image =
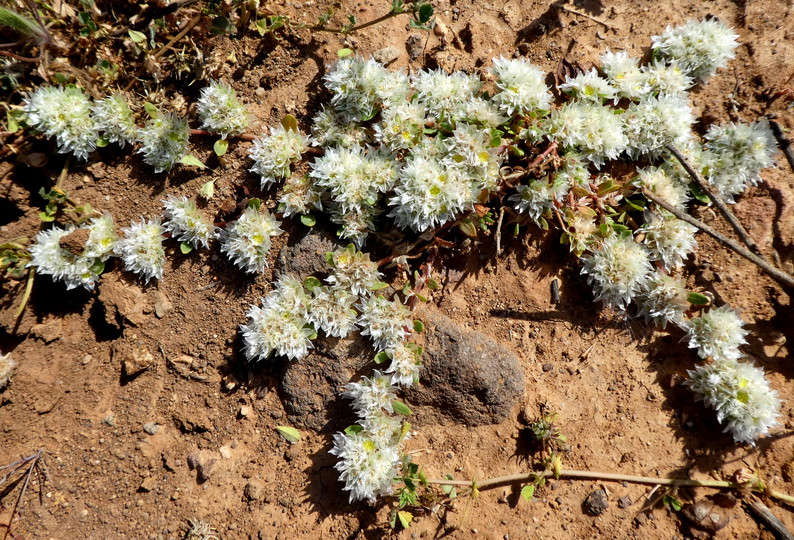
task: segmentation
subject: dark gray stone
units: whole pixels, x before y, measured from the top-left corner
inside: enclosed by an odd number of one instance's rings
[[[592,492],[586,499],[583,504],[583,508],[585,512],[593,516],[597,516],[602,514],[609,506],[606,493],[600,489]]]
[[[506,420],[514,406],[523,399],[524,385],[523,371],[517,356],[490,337],[478,332],[466,330],[444,315],[424,308],[416,316],[425,323],[425,344],[419,383],[408,389],[404,395],[414,412],[412,423],[421,424],[439,424],[456,423],[474,426],[500,423]]]
[[[406,43],[406,49],[409,55],[411,61],[418,59],[422,55],[424,46],[423,44],[425,37],[421,34],[412,34],[407,38]]]
[[[288,245],[281,249],[275,266],[276,274],[292,274],[298,277],[303,278],[316,274],[327,274],[331,270],[326,263],[325,254],[346,246],[347,244],[338,240],[332,233],[321,232],[313,230],[292,245]]]

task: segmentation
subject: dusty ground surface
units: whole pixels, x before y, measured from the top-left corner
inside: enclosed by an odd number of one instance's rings
[[[285,406],[281,385],[286,365],[248,367],[241,357],[237,330],[249,305],[270,289],[271,273],[248,279],[214,250],[184,255],[170,242],[164,279],[145,287],[116,265],[109,268],[95,292],[70,291],[46,278],[37,279],[31,301],[16,329],[13,320],[20,284],[3,283],[0,350],[12,353],[20,365],[9,388],[0,395],[0,464],[44,448],[49,477],[39,501],[39,480],[35,478],[13,527],[14,538],[184,538],[191,518],[213,524],[220,538],[376,538],[387,534],[388,506],[349,505],[328,456],[330,434],[352,422],[350,412],[330,415],[319,429],[302,429],[303,439],[291,446],[274,432],[277,425],[302,423]],[[442,284],[427,308],[445,314],[462,327],[492,336],[519,357],[527,388],[503,423],[478,427],[418,422],[408,446],[429,477],[484,478],[526,471],[529,459],[520,433],[523,409],[536,416],[542,403],[559,413],[559,424],[569,441],[563,457],[565,468],[667,477],[729,478],[740,469],[756,470],[771,488],[794,493],[794,401],[784,403],[781,427],[754,448],[734,444],[707,410],[679,382],[697,360],[676,329],[661,332],[599,309],[567,248],[538,233],[502,237],[503,253],[499,256],[489,235],[445,261]],[[249,32],[241,36],[210,36],[200,24],[190,35],[204,52],[205,77],[226,78],[246,101],[260,126],[274,125],[289,112],[304,126],[326,98],[320,80],[344,45],[366,55],[393,45],[400,54],[390,67],[414,70],[427,66],[478,71],[489,68],[492,56],[521,54],[551,73],[563,59],[586,67],[608,48],[641,55],[664,26],[714,14],[737,29],[741,43],[734,61],[691,95],[695,111],[708,122],[753,119],[769,111],[771,93],[791,87],[794,52],[794,6],[777,0],[685,2],[614,1],[568,4],[525,1],[440,0],[434,4],[448,34],[407,29],[407,17],[398,17],[348,37],[292,29],[278,41]],[[500,488],[420,516],[399,538],[690,538],[679,516],[662,506],[640,513],[649,487],[584,481],[556,481],[538,491],[532,503],[522,502],[511,488]],[[87,163],[71,166],[62,186],[75,199],[112,212],[118,224],[160,213],[160,199],[168,194],[194,196],[205,181],[215,177],[217,195],[206,209],[216,217],[240,184],[258,194],[258,180],[248,173],[247,142],[232,142],[225,163],[212,156],[211,141],[192,138],[192,151],[210,166],[205,172],[182,166],[157,177],[136,156],[111,147],[97,151]],[[688,267],[690,285],[708,290],[740,311],[752,333],[745,351],[762,367],[783,398],[791,398],[793,371],[787,342],[794,327],[789,297],[754,267],[699,234],[700,249]],[[765,253],[777,249],[786,268],[792,269],[794,177],[782,158],[763,174],[765,182],[742,197],[735,209]],[[38,189],[54,184],[65,159],[53,153],[45,167],[30,167],[7,158],[0,165],[0,240],[33,235],[40,229]],[[773,538],[739,505],[727,511],[732,518],[718,538]],[[305,3],[271,3],[269,11],[312,23],[326,5],[312,0]],[[362,22],[386,12],[386,2],[344,2],[337,14],[355,13]],[[133,379],[124,375],[121,360],[136,350],[149,350],[152,365]],[[603,486],[608,490],[609,508],[596,518],[582,511],[586,495]],[[300,223],[284,220],[288,234],[276,239],[273,269],[280,247],[294,245],[307,231]],[[165,91],[193,103],[202,82]],[[768,503],[789,528],[794,528],[793,508]],[[0,506],[3,533],[18,490]],[[772,102],[784,125],[794,128],[794,115]],[[204,479],[189,464],[194,459],[212,462]],[[561,303],[551,302],[550,285],[554,278],[561,280]],[[706,495],[708,490],[680,490],[678,497],[686,501]],[[353,364],[363,372],[371,368],[366,351]],[[713,212],[701,210],[701,217],[727,230]],[[261,194],[268,208],[275,209],[276,191]],[[602,21],[570,13],[568,7]]]

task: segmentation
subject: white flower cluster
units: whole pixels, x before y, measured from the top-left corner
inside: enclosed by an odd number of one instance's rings
[[[262,190],[267,188],[279,179],[288,177],[290,173],[290,165],[300,160],[302,154],[308,149],[309,139],[298,131],[280,126],[270,129],[270,134],[256,139],[248,153],[255,165],[249,170],[260,176]]]
[[[343,249],[327,254],[327,261],[333,269],[331,274],[325,280],[333,286],[344,288],[354,295],[364,297],[368,296],[383,285],[380,281],[381,274],[378,270],[377,264],[371,260],[368,254],[357,251],[352,244]]]
[[[492,71],[496,78],[496,86],[500,91],[492,97],[502,112],[512,116],[514,114],[525,115],[544,116],[551,108],[552,97],[544,81],[545,73],[539,68],[531,64],[522,58],[510,59],[501,57],[493,59]]]
[[[72,86],[62,87],[45,86],[37,89],[26,98],[24,108],[28,124],[50,138],[55,138],[60,153],[71,153],[84,160],[88,158],[88,154],[96,148],[97,138],[97,125],[91,114],[91,101],[80,89]]]
[[[465,106],[465,103],[475,98],[481,87],[482,83],[478,77],[460,72],[448,74],[441,69],[426,71],[422,70],[415,75],[412,81],[418,102],[424,106],[429,116],[434,119],[449,121],[455,118],[455,113]]]
[[[649,97],[635,104],[631,104],[621,116],[623,123],[623,129],[628,141],[627,152],[634,160],[644,156],[658,157],[666,145],[671,144],[678,148],[683,147],[692,137],[691,127],[695,120],[687,99],[674,94],[674,96]]]
[[[163,201],[164,217],[163,228],[170,233],[177,240],[186,242],[195,248],[200,246],[207,249],[209,240],[218,238],[218,232],[216,227],[206,221],[196,206],[195,202],[188,200],[185,196],[179,197],[170,196]]]
[[[137,153],[142,153],[144,162],[154,167],[156,173],[170,170],[178,161],[186,155],[189,135],[189,127],[186,119],[177,117],[170,113],[163,113],[158,111],[147,123],[145,127],[139,131],[138,140],[142,144]]]
[[[397,300],[390,301],[382,296],[373,296],[363,301],[357,306],[360,312],[358,323],[362,330],[362,335],[369,335],[378,350],[391,350],[404,341],[407,336],[412,325],[411,312]]]
[[[267,210],[260,212],[257,208],[248,206],[234,223],[228,224],[221,234],[221,251],[226,254],[235,265],[249,273],[262,273],[268,266],[267,259],[271,245],[271,238],[283,233],[279,222]]]
[[[639,315],[666,329],[667,322],[680,326],[685,326],[685,312],[690,306],[688,299],[688,292],[686,288],[686,284],[682,279],[673,277],[657,270],[648,281],[641,295],[636,299],[639,306]]]
[[[759,174],[761,170],[773,165],[773,156],[777,150],[776,142],[766,119],[749,124],[731,124],[723,126],[712,126],[706,134],[706,155],[704,156],[706,165],[706,179],[724,199],[732,203],[734,196],[743,193],[748,186],[757,184],[760,180]]]
[[[91,111],[95,121],[97,129],[109,143],[117,143],[123,148],[126,144],[133,144],[138,138],[137,133],[138,129],[135,124],[133,112],[125,99],[121,95],[116,94],[94,103]]]
[[[604,240],[591,254],[582,257],[583,268],[582,273],[588,275],[588,282],[593,286],[596,296],[595,300],[603,300],[606,305],[623,311],[634,297],[641,293],[647,286],[650,278],[652,269],[648,252],[630,236],[624,236],[615,234]]]
[[[326,147],[331,146],[349,147],[360,146],[368,140],[367,130],[358,122],[344,119],[342,114],[324,104],[313,119],[311,129],[313,145]]]
[[[200,97],[197,103],[197,110],[203,127],[213,133],[219,133],[224,140],[229,136],[236,136],[245,132],[249,124],[249,115],[244,105],[238,98],[235,91],[230,86],[218,81],[211,81],[210,85],[202,89]]]
[[[645,235],[644,243],[648,249],[653,260],[658,260],[668,272],[681,267],[685,258],[696,249],[697,243],[695,239],[696,227],[679,219],[666,211],[662,210],[656,212],[645,211],[645,224],[637,231]]]
[[[710,357],[721,360],[726,359],[735,360],[743,356],[738,347],[746,343],[745,338],[748,332],[744,329],[742,320],[734,310],[727,306],[710,309],[699,317],[691,319],[687,326],[689,334],[689,348],[697,348],[699,357],[704,358]]]
[[[56,280],[65,282],[67,290],[82,286],[89,291],[93,289],[104,267],[103,263],[118,249],[116,245],[117,239],[115,224],[108,213],[101,217],[93,219],[89,225],[76,229],[72,227],[64,229],[58,227],[38,233],[34,242],[30,248],[31,260],[29,265],[36,268],[39,273],[52,276]],[[76,249],[70,245],[62,245],[64,237],[73,233],[80,234],[84,242],[80,252],[75,253]],[[76,243],[81,238],[75,238]]]
[[[4,354],[0,353],[0,391],[4,390],[10,382],[12,376],[17,366],[16,361],[12,358],[11,353]]]
[[[592,68],[591,70],[566,79],[565,83],[559,86],[560,90],[582,101],[588,101],[596,103],[600,105],[607,101],[617,99],[617,94],[616,89],[611,85],[609,81],[599,76],[596,69]]]
[[[371,58],[348,57],[338,61],[332,70],[325,76],[326,86],[333,94],[332,103],[345,120],[359,122],[373,118],[381,108],[387,108],[406,100],[410,92],[409,80],[402,72],[392,72]]]
[[[141,275],[147,283],[153,278],[160,279],[163,274],[165,262],[165,252],[163,244],[164,239],[163,235],[165,231],[158,218],[150,220],[143,219],[139,222],[131,224],[128,228],[121,228],[122,237],[116,244],[116,250],[125,265],[125,269]]]
[[[315,332],[308,319],[307,313],[310,303],[310,299],[300,281],[291,276],[282,276],[271,293],[262,299],[262,307],[251,305],[247,315],[250,320],[248,324],[241,325],[240,329],[243,339],[243,351],[247,359],[252,362],[266,360],[273,354],[293,360],[304,358],[313,346],[311,340]]]
[[[734,58],[738,35],[718,20],[713,19],[700,21],[690,20],[682,26],[674,27],[668,26],[662,35],[652,37],[654,55],[665,60],[676,64],[689,75],[701,81],[707,79],[718,69],[727,66],[727,61]]]
[[[552,112],[549,127],[552,138],[558,140],[565,149],[577,151],[598,167],[602,166],[606,160],[615,159],[628,147],[629,141],[623,130],[623,123],[620,115],[615,112],[612,108],[589,102],[573,101]]]
[[[770,429],[776,427],[779,423],[781,401],[764,376],[763,370],[750,363],[739,362],[735,359],[716,359],[710,363],[698,366],[693,370],[688,371],[689,379],[686,383],[708,406],[716,410],[718,422],[725,424],[725,432],[730,431],[736,442],[752,444],[760,437],[768,434]]]
[[[647,189],[672,206],[678,209],[683,210],[690,198],[688,189],[685,184],[680,181],[678,175],[671,173],[664,167],[655,167],[651,166],[644,168],[637,168],[638,175],[634,182],[640,187]]]
[[[279,210],[283,212],[284,217],[288,217],[295,214],[305,215],[315,210],[322,210],[323,206],[322,199],[322,191],[308,177],[295,175],[288,178],[283,185],[281,198],[279,200]]]

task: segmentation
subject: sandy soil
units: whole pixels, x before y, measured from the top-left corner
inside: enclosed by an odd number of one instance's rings
[[[250,279],[234,269],[216,249],[184,255],[170,242],[164,279],[146,287],[116,266],[108,268],[96,292],[70,291],[46,278],[38,279],[21,323],[14,329],[18,284],[3,282],[0,350],[12,353],[20,365],[9,388],[0,395],[0,464],[45,448],[48,482],[35,478],[13,526],[14,538],[185,538],[189,518],[211,523],[221,538],[378,538],[388,534],[388,505],[348,504],[327,452],[338,418],[320,431],[304,429],[301,442],[290,446],[273,429],[289,421],[279,385],[285,365],[248,367],[241,356],[237,329],[249,306],[270,289],[271,272]],[[527,388],[505,423],[473,428],[461,424],[419,425],[408,446],[429,477],[484,478],[526,471],[529,459],[521,433],[524,409],[534,418],[543,404],[559,414],[559,425],[569,439],[563,459],[566,468],[666,477],[729,478],[740,469],[756,470],[771,488],[792,492],[794,405],[785,402],[781,428],[754,448],[736,445],[681,382],[696,360],[677,330],[657,331],[636,320],[625,320],[596,306],[574,259],[552,238],[537,233],[502,236],[503,252],[497,256],[493,237],[485,235],[445,261],[442,289],[433,293],[430,306],[465,327],[490,335],[520,357]],[[277,40],[248,32],[242,36],[210,36],[201,25],[191,35],[204,53],[204,76],[229,80],[263,128],[293,113],[304,127],[327,95],[320,82],[343,46],[365,55],[393,45],[400,53],[390,67],[414,71],[428,66],[483,72],[497,55],[522,55],[552,74],[563,61],[587,68],[607,48],[647,54],[651,36],[689,19],[715,15],[738,30],[741,43],[735,60],[690,97],[703,123],[753,119],[774,110],[783,125],[794,129],[794,113],[769,97],[776,91],[791,89],[794,66],[794,6],[777,0],[684,2],[627,1],[555,3],[528,1],[441,0],[434,5],[448,32],[420,32],[407,27],[407,17],[399,17],[347,37],[292,29]],[[641,513],[649,488],[635,485],[563,480],[550,482],[527,504],[509,487],[484,492],[475,500],[461,499],[420,516],[399,538],[691,538],[680,517],[663,506]],[[193,196],[207,179],[215,178],[217,195],[206,208],[208,215],[221,216],[226,201],[239,199],[239,185],[259,194],[246,153],[250,142],[233,141],[223,162],[212,155],[212,141],[192,138],[193,152],[210,166],[205,171],[179,166],[167,175],[153,175],[137,156],[110,147],[97,151],[88,163],[71,166],[62,186],[73,198],[113,212],[117,224],[160,213],[160,199],[169,194]],[[773,387],[786,399],[793,395],[788,343],[793,327],[789,296],[753,266],[699,234],[700,250],[688,266],[690,285],[702,287],[740,311],[752,333],[745,352],[766,370]],[[742,196],[735,210],[765,253],[776,249],[789,272],[794,265],[792,208],[794,177],[782,157],[764,173],[764,183]],[[7,158],[0,163],[0,240],[33,235],[40,229],[38,188],[54,184],[65,160],[53,153],[45,167],[30,167]],[[727,511],[732,519],[718,538],[773,538],[739,505]],[[270,11],[313,23],[327,3],[271,3]],[[338,14],[354,13],[363,22],[387,11],[386,2],[343,2]],[[146,349],[154,363],[134,379],[124,375],[121,359]],[[608,491],[609,508],[597,518],[582,511],[586,496],[602,486]],[[173,109],[194,101],[201,83],[165,89]],[[288,234],[278,238],[272,256],[306,233],[301,223],[284,220]],[[215,461],[206,480],[189,466],[194,459]],[[794,528],[792,508],[768,503],[789,528]],[[7,523],[17,490],[0,505],[0,525]],[[688,502],[712,492],[702,489],[678,491],[678,498]],[[553,279],[561,280],[561,303],[553,304],[549,288]],[[709,210],[699,210],[702,218],[727,231],[726,225]],[[275,189],[260,195],[268,208],[275,209],[278,193]],[[387,277],[400,284],[405,277],[394,272]],[[156,423],[155,435],[143,428]]]

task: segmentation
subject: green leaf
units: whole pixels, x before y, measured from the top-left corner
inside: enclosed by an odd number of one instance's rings
[[[202,185],[199,191],[199,196],[200,196],[207,200],[211,199],[214,195],[214,180],[210,180]]]
[[[100,148],[102,148],[106,147],[109,143],[107,139],[103,137],[99,137],[96,142],[96,146]]]
[[[401,510],[397,512],[398,519],[403,528],[408,529],[413,519],[413,515],[410,512]]]
[[[227,17],[221,15],[214,18],[212,22],[210,30],[213,35],[221,35],[231,31],[235,28],[232,23]]]
[[[337,54],[339,58],[344,58],[351,55],[353,52],[353,50],[349,48],[343,48],[339,50],[338,49]]]
[[[214,151],[217,156],[221,156],[225,155],[228,149],[228,141],[224,139],[219,139],[214,143],[213,148]]]
[[[206,165],[197,158],[190,154],[188,154],[180,158],[179,162],[186,165],[195,166],[201,168],[201,169],[206,168]]]
[[[374,360],[375,364],[380,364],[389,361],[390,358],[386,351],[380,351],[375,355]]]
[[[55,220],[55,216],[47,213],[45,212],[39,212],[39,216],[41,221],[46,222],[52,222]]]
[[[663,504],[667,506],[674,511],[679,511],[683,508],[683,504],[681,501],[670,495],[665,495],[663,499]]]
[[[308,227],[313,227],[316,223],[316,217],[311,214],[304,214],[306,215],[301,215],[300,220],[303,224],[304,225]]]
[[[144,106],[144,110],[148,116],[154,119],[159,117],[161,114],[158,108],[153,104],[149,102],[145,102],[143,106]]]
[[[469,237],[477,237],[477,229],[474,223],[469,219],[465,219],[458,222],[458,227],[462,233]]]
[[[430,4],[419,4],[417,11],[417,18],[418,22],[424,24],[429,22],[434,13],[434,7]]]
[[[438,281],[432,278],[430,278],[426,280],[426,286],[431,290],[436,290],[440,287]]]
[[[442,490],[446,495],[452,499],[456,498],[457,495],[455,485],[442,485]],[[454,480],[454,477],[450,474],[448,474],[444,477],[448,480]]]
[[[392,406],[395,413],[405,416],[411,415],[412,413],[411,409],[407,405],[397,400],[392,401]]]
[[[129,29],[128,34],[130,38],[134,43],[141,44],[146,42],[147,38],[145,34],[139,31]]]
[[[711,299],[707,296],[699,293],[693,292],[688,292],[687,300],[690,304],[700,306],[707,306],[711,304]]]
[[[523,499],[528,502],[533,498],[536,487],[534,484],[530,484],[524,486],[521,490],[520,494]]]
[[[253,208],[258,211],[260,210],[261,204],[261,199],[257,198],[250,198],[248,201],[247,205],[249,208]]]
[[[417,319],[413,321],[413,329],[418,333],[419,333],[423,332],[425,327],[424,323],[421,320]]]
[[[95,274],[100,275],[104,272],[105,268],[105,262],[100,259],[95,259],[93,263],[90,267],[90,270],[95,273]]]
[[[325,260],[328,265],[332,267],[335,267],[334,257],[334,253],[332,252],[326,252],[325,255]]]
[[[275,429],[281,436],[289,442],[293,444],[299,441],[301,436],[300,432],[296,429],[292,427],[288,426],[277,426]]]
[[[298,123],[296,118],[292,114],[288,114],[283,117],[281,123],[283,128],[286,130],[298,131]]]
[[[710,204],[710,199],[708,195],[703,191],[697,183],[693,182],[689,184],[689,188],[694,198],[699,202],[705,204]]]
[[[187,242],[180,242],[180,249],[181,253],[186,255],[193,251],[193,246]]]
[[[21,110],[15,109],[7,109],[6,114],[7,128],[10,133],[14,133],[19,130],[20,127],[17,118],[20,116]]]
[[[312,291],[316,288],[321,286],[320,280],[313,276],[309,276],[304,280],[303,285],[307,290]]]
[[[37,23],[33,20],[19,14],[14,11],[0,6],[0,25],[9,27],[26,36],[36,36],[41,39],[46,38],[45,30]]]
[[[407,437],[409,433],[411,428],[411,424],[408,422],[404,422],[402,423],[401,432],[398,441],[402,441],[403,440]]]
[[[345,435],[352,436],[359,433],[363,431],[363,427],[357,424],[353,424],[355,425],[348,426],[344,431]]]
[[[388,283],[382,282],[383,281],[378,281],[373,285],[371,289],[372,291],[376,291],[381,290],[388,287]]]

